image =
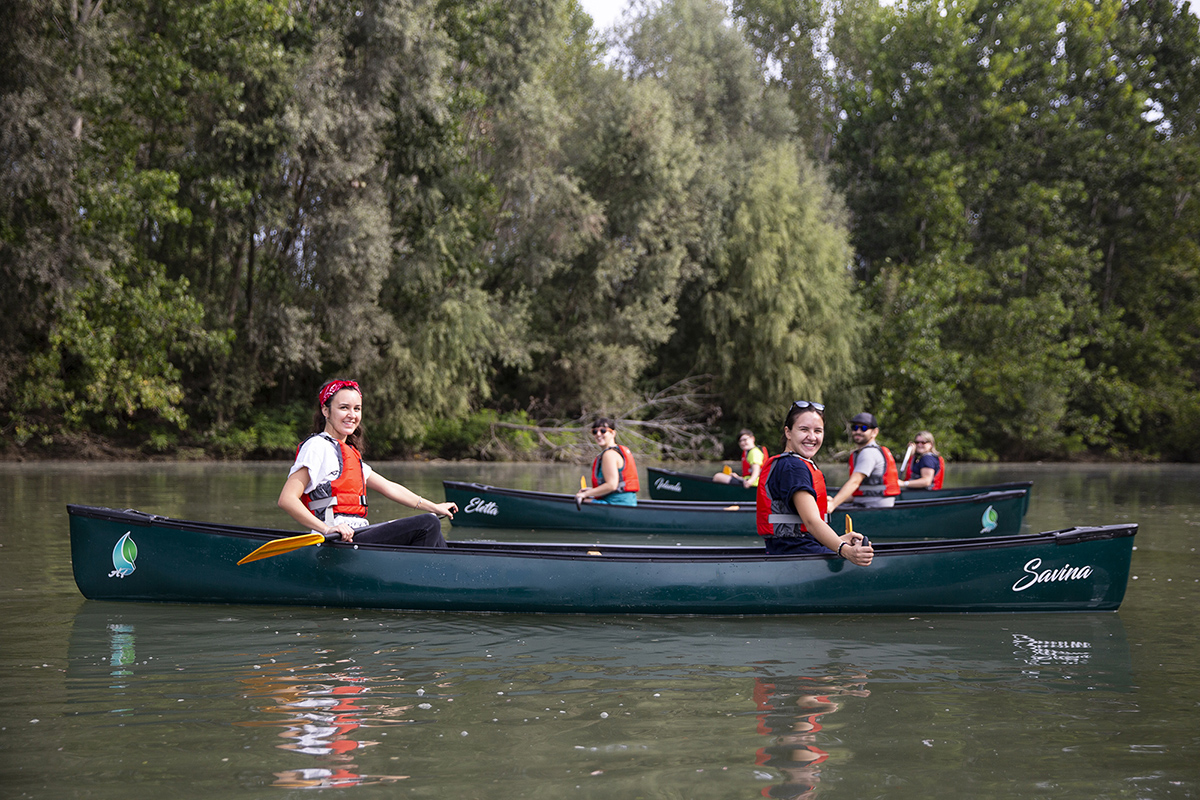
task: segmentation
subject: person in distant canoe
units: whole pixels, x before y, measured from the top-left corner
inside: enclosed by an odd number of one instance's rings
[[[714,482],[727,484],[731,483],[748,487],[757,487],[759,480],[762,466],[767,455],[765,448],[757,446],[754,433],[748,429],[743,429],[739,434],[738,444],[742,451],[742,472],[740,476],[719,472],[712,477]]]
[[[581,488],[576,494],[577,501],[605,503],[617,505],[637,505],[636,493],[640,487],[636,464],[629,449],[616,443],[615,421],[607,418],[600,418],[592,425],[592,433],[602,450],[593,463],[591,471],[592,483],[591,488]]]
[[[852,508],[890,508],[901,492],[898,472],[894,458],[889,449],[876,443],[879,430],[878,422],[872,413],[862,412],[851,418],[851,438],[858,447],[850,456],[849,466],[850,476],[829,503],[828,512],[832,512],[844,504]]]
[[[873,548],[862,533],[854,532],[838,535],[827,523],[827,497],[824,475],[813,460],[824,441],[824,405],[808,401],[795,401],[787,415],[783,431],[783,452],[767,459],[758,489],[756,507],[758,533],[763,536],[767,553],[774,555],[809,554],[835,554],[859,566],[867,566],[873,561]]]
[[[458,509],[455,503],[433,503],[401,485],[382,477],[363,462],[362,393],[356,381],[334,380],[325,384],[318,394],[318,408],[313,419],[313,434],[301,444],[277,503],[296,521],[315,532],[324,534],[339,533],[342,541],[399,545],[447,547],[441,532],[440,516],[452,518]],[[368,488],[402,505],[431,512],[372,525],[368,521],[366,492]]]
[[[902,489],[941,489],[943,485],[945,462],[936,449],[933,434],[928,431],[920,431],[909,444],[914,450],[914,456],[907,464],[903,478],[899,484]]]

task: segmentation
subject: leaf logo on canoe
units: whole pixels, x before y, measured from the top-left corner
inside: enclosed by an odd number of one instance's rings
[[[136,569],[135,562],[137,555],[137,547],[131,537],[131,532],[126,532],[115,545],[112,554],[113,570],[108,577],[126,577]]]
[[[981,521],[983,526],[980,533],[989,533],[995,530],[998,524],[999,515],[993,506],[989,505],[982,515]]]

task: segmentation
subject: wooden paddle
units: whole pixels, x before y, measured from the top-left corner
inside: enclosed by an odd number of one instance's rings
[[[906,468],[915,449],[915,445],[910,444],[907,449],[901,465],[898,471],[902,475],[906,472]]]
[[[336,532],[325,534],[314,532],[271,541],[261,546],[237,562],[240,565],[289,552],[303,547],[314,546],[339,539],[341,535]]]

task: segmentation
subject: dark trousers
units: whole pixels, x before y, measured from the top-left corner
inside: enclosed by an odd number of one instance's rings
[[[354,534],[354,542],[372,543],[402,546],[448,547],[441,533],[441,525],[438,516],[430,513],[370,525],[357,529]]]
[[[771,555],[790,555],[813,554],[829,555],[833,552],[809,536],[795,537],[782,537],[770,536],[765,538],[764,542],[767,553]]]

